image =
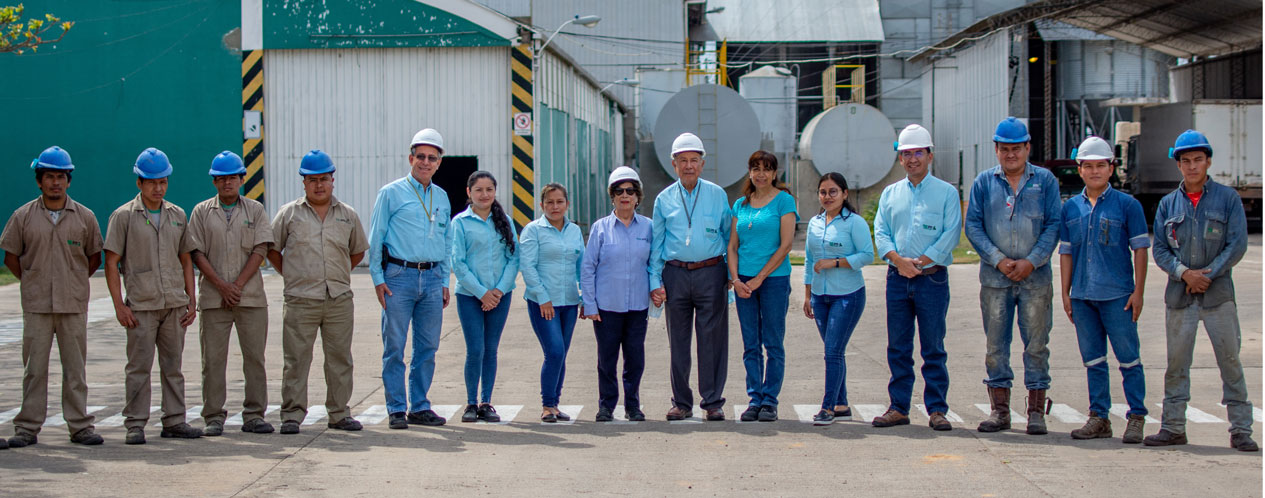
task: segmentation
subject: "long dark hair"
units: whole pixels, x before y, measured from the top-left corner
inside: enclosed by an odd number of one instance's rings
[[[501,239],[512,255],[515,251],[515,246],[513,232],[506,215],[502,207],[494,197],[491,206],[491,216],[495,230],[501,235]],[[494,188],[497,187],[497,181],[491,173],[486,171],[481,170],[473,173],[469,176],[467,183],[467,189],[472,188],[479,179],[484,178],[489,179],[493,184]],[[471,204],[469,197],[466,203]]]
[[[848,184],[844,176],[837,172],[830,172],[823,175],[819,180],[818,185],[818,189],[820,189],[822,184],[823,183],[828,180],[840,187],[842,195],[847,193],[849,189]],[[842,201],[842,206],[852,213],[856,213],[856,210],[848,199],[844,198]],[[825,209],[823,205],[820,212],[825,212]]]
[[[767,151],[761,150],[757,150],[748,158],[748,168],[749,172],[744,181],[742,192],[744,196],[744,204],[750,205],[751,197],[755,192],[756,188],[753,184],[750,178],[750,170],[760,167],[768,166],[773,169],[774,174],[771,182],[772,186],[781,190],[789,193],[789,190],[783,185],[779,181],[777,173],[778,167],[778,161],[775,155]]]

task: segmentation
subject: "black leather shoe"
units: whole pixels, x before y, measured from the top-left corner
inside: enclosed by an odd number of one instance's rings
[[[478,411],[476,405],[470,404],[465,406],[466,407],[462,415],[461,420],[464,423],[472,423],[478,421]]]
[[[558,412],[554,414],[558,421],[570,421],[571,417],[567,414],[563,412],[559,411]]]
[[[409,425],[404,412],[394,412],[389,414],[389,429],[407,429]]]
[[[610,422],[614,420],[611,411],[604,407],[598,409],[598,411],[594,421],[599,422]]]
[[[300,432],[300,425],[299,421],[291,420],[286,420],[282,422],[279,432],[284,435],[299,434]]]
[[[495,408],[488,403],[483,403],[477,407],[476,414],[478,419],[490,423],[496,423],[501,421],[501,417],[496,412]]]
[[[38,440],[35,434],[21,430],[16,431],[14,436],[8,439],[8,447],[13,448],[20,448],[32,445],[37,444]]]
[[[760,408],[758,418],[759,422],[772,422],[778,420],[777,408],[771,405],[765,405]]]
[[[411,424],[418,424],[426,426],[441,426],[446,423],[446,419],[437,415],[433,410],[427,409],[416,412],[408,413],[407,418],[407,422]]]
[[[362,429],[362,423],[349,416],[335,422],[331,422],[327,423],[327,428],[348,431],[358,431]]]
[[[640,409],[636,407],[626,408],[625,413],[626,419],[629,421],[639,422],[640,421],[645,421],[645,415]]]
[[[755,405],[749,405],[747,409],[740,415],[740,421],[745,422],[750,422],[757,421],[761,410],[759,406]]]
[[[1184,433],[1180,434],[1171,432],[1165,429],[1161,429],[1157,434],[1145,437],[1143,441],[1144,445],[1149,446],[1160,446],[1183,445],[1187,444],[1187,438]]]

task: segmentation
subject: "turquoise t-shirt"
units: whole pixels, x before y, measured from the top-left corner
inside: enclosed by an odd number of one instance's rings
[[[748,277],[756,276],[777,250],[780,244],[780,220],[784,214],[795,213],[796,222],[799,220],[795,199],[788,193],[782,190],[765,206],[758,208],[745,204],[746,197],[739,198],[732,206],[738,235],[738,271],[740,275]],[[770,276],[789,276],[791,272],[789,254]]]

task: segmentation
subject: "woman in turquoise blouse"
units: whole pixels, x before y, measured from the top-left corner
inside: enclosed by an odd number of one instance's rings
[[[865,286],[860,267],[873,262],[875,249],[869,227],[848,201],[848,184],[841,174],[832,172],[820,177],[818,189],[822,212],[812,218],[808,225],[805,244],[806,254],[804,280],[805,287],[804,314],[814,320],[824,343],[825,357],[825,393],[820,411],[813,419],[815,424],[828,425],[837,417],[846,417],[852,414],[847,402],[845,350],[852,333],[858,323],[865,305]]]
[[[457,309],[464,335],[467,353],[464,372],[468,401],[461,422],[499,422],[500,418],[490,403],[497,367],[497,349],[507,317],[518,269],[517,238],[506,214],[496,198],[496,179],[487,171],[477,171],[468,178],[467,190],[470,206],[453,219],[454,238],[453,242],[452,267],[457,280]]]
[[[777,421],[778,396],[783,380],[785,361],[784,341],[786,316],[789,301],[791,268],[788,256],[798,218],[795,200],[778,181],[778,161],[773,154],[761,150],[752,154],[748,161],[749,173],[743,189],[744,195],[733,204],[727,260],[734,290],[744,346],[743,361],[746,372],[746,386],[750,400],[748,408],[739,416],[742,421]]]
[[[561,184],[551,183],[542,188],[540,206],[544,216],[525,225],[520,235],[520,266],[525,286],[524,297],[527,302],[530,322],[544,352],[544,360],[541,370],[542,421],[548,423],[571,420],[570,416],[558,409],[565,371],[565,362],[576,322],[580,298],[578,288],[580,269],[585,246],[580,227],[565,218],[569,203],[566,189]]]

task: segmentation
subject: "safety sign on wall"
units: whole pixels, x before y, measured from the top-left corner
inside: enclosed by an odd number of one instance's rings
[[[532,119],[530,113],[515,113],[513,116],[513,128],[514,134],[522,136],[531,135],[532,127]]]

